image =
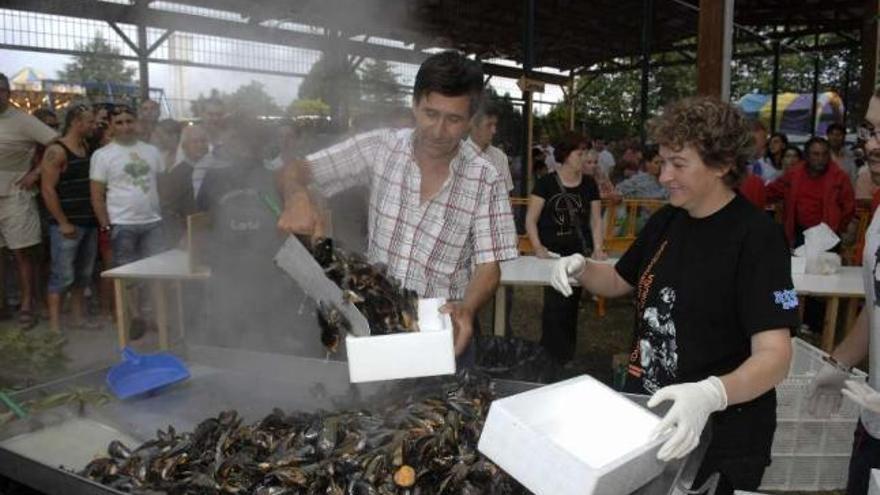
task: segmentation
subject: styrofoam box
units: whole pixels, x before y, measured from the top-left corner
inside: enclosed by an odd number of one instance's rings
[[[494,401],[491,406],[478,445],[479,450],[514,478],[537,495],[617,495],[634,491],[660,474],[664,466],[655,456],[665,438],[651,439],[651,433],[660,421],[657,416],[589,376],[582,376]]]
[[[869,486],[868,495],[880,495],[880,470],[876,469],[872,469],[870,475],[870,482]]]
[[[452,323],[449,315],[439,313],[439,308],[446,302],[442,297],[418,300],[418,313],[419,331],[415,332],[359,337],[350,335],[346,337],[346,349],[350,379],[352,383],[452,374],[456,371]]]

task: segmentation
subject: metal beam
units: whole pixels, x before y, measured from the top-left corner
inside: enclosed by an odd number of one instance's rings
[[[517,79],[526,73],[523,69],[491,63],[483,62],[483,70],[485,74],[506,78]],[[548,84],[560,85],[564,85],[568,83],[568,77],[563,75],[558,75],[549,73],[530,70],[528,75],[532,79],[539,80]]]
[[[772,78],[771,99],[771,110],[770,133],[775,132],[776,130],[778,107],[778,97],[781,50],[781,43],[778,41],[774,41],[773,44],[774,49],[773,66]]]
[[[641,44],[641,52],[640,63],[641,69],[640,92],[640,141],[642,146],[646,145],[647,139],[646,123],[648,118],[648,99],[651,53],[652,31],[654,16],[654,0],[643,0]]]
[[[131,50],[135,53],[139,53],[139,48],[136,43],[129,38],[118,26],[115,22],[107,21],[107,23],[113,30]]]
[[[175,32],[174,30],[168,29],[147,48],[147,55],[151,54]]]

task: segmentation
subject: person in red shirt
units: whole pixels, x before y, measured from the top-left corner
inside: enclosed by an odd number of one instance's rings
[[[751,203],[760,209],[765,209],[767,203],[766,194],[766,190],[763,179],[749,171],[738,188],[740,194]]]
[[[846,229],[855,212],[855,199],[854,192],[849,176],[830,158],[830,148],[825,138],[813,137],[806,144],[806,160],[794,165],[781,177],[767,185],[767,202],[783,201],[783,220],[786,236],[791,246],[803,244],[803,231],[823,222],[839,235]]]

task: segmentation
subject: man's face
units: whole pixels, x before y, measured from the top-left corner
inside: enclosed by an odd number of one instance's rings
[[[755,143],[755,147],[758,153],[763,153],[766,148],[768,139],[767,132],[765,129],[758,127],[759,128],[754,128],[752,132]]]
[[[864,142],[865,159],[870,171],[872,175],[880,175],[880,135],[877,134],[880,129],[880,97],[874,96],[870,99],[868,108],[863,122],[859,129],[859,136]]]
[[[413,110],[416,121],[415,133],[417,137],[416,148],[430,158],[442,158],[452,155],[468,132],[470,127],[470,96],[466,95],[449,97],[435,92],[430,92],[419,99],[414,105]]]
[[[49,114],[49,115],[44,116],[41,120],[44,124],[53,129],[58,130],[59,128],[59,122],[57,116]]]
[[[822,143],[815,142],[811,145],[807,151],[806,161],[808,170],[817,173],[822,173],[827,169],[830,158],[830,151],[828,146]]]
[[[205,108],[204,114],[203,116],[205,125],[213,129],[219,129],[222,125],[223,119],[225,115],[225,112],[222,106],[215,104],[208,104]]]
[[[139,111],[139,116],[141,120],[145,122],[154,123],[158,121],[160,113],[158,103],[152,100],[145,100],[141,105]]]
[[[594,142],[594,149],[598,152],[604,151],[605,147],[605,143],[604,140],[600,139],[595,139]]]
[[[845,134],[840,130],[835,128],[827,133],[827,139],[831,148],[835,150],[839,150],[844,144]]]
[[[208,153],[209,149],[209,142],[208,137],[204,130],[200,128],[192,127],[184,130],[181,145],[184,154],[190,163],[196,163]]]
[[[11,95],[10,88],[8,81],[4,81],[0,80],[0,112],[4,112],[8,108]]]
[[[491,143],[493,138],[497,131],[498,118],[495,116],[483,116],[482,118],[476,119],[474,124],[471,129],[470,136],[481,149],[488,147]]]
[[[94,115],[92,111],[86,110],[81,113],[75,120],[75,124],[77,127],[77,132],[84,138],[88,138],[92,137],[95,131],[95,126],[96,124]]]
[[[134,116],[128,113],[120,113],[111,116],[111,127],[113,134],[115,140],[125,144],[133,143],[136,139],[136,122]]]

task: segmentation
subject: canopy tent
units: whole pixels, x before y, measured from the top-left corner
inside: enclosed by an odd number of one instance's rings
[[[811,126],[812,104],[812,93],[782,93],[777,96],[777,127],[773,130],[791,134],[824,135],[829,125],[835,122],[843,122],[844,106],[841,97],[835,92],[818,93],[815,121]],[[738,103],[747,116],[756,120],[760,120],[769,130],[772,110],[772,95],[754,93],[743,96]]]

